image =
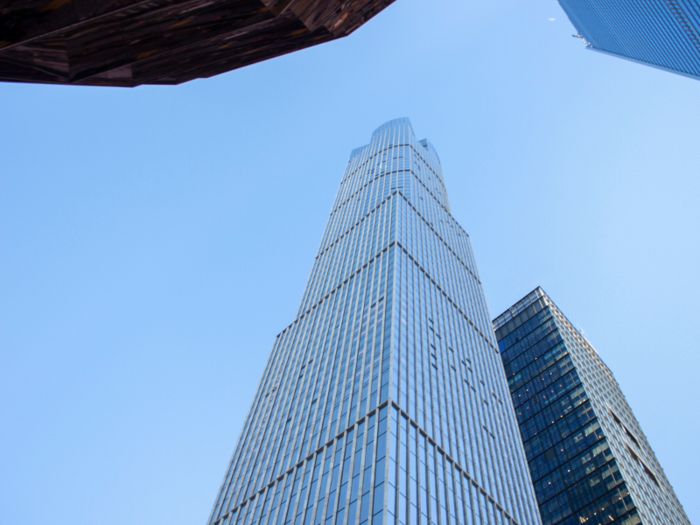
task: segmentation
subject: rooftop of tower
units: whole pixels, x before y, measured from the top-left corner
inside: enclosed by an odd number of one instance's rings
[[[571,329],[586,343],[588,348],[594,353],[614,380],[614,375],[610,369],[600,356],[598,352],[588,339],[584,331],[578,327],[569,319],[540,286],[538,286],[532,291],[494,319],[492,322],[498,341],[504,335],[510,332],[522,324],[523,320],[519,315],[530,308],[532,310],[524,317],[529,318],[542,309],[542,305],[535,305],[539,299],[543,299],[545,305],[552,308],[561,315],[565,322],[569,324]],[[499,337],[499,329],[501,333]]]
[[[532,291],[494,319],[493,324],[495,329],[499,329],[522,312],[540,298],[543,297],[549,298],[542,288],[539,286]]]
[[[431,166],[440,183],[446,209],[450,210],[446,187],[442,173],[441,162],[436,149],[428,139],[417,139],[409,118],[405,117],[401,117],[387,121],[374,130],[369,144],[353,149],[350,156],[350,161],[366,152],[368,148],[374,146],[383,141],[387,141],[392,142],[398,140],[401,142],[406,139],[405,145],[410,145]]]
[[[386,122],[375,129],[372,134],[373,139],[383,131],[388,129],[405,127],[409,129],[411,134],[415,137],[415,133],[409,118],[405,117],[400,117]],[[434,154],[439,163],[440,161],[439,156],[436,150],[430,141],[426,138],[426,139],[417,140],[424,148]]]

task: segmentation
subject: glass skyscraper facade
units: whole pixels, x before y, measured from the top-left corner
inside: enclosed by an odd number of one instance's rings
[[[506,381],[468,236],[451,215],[438,155],[428,140],[417,140],[407,118],[386,123],[374,132],[369,145],[353,150],[346,168],[295,320],[277,337],[209,520],[209,525],[408,525],[539,524],[539,515]]]
[[[537,288],[496,319],[494,325],[544,525],[594,525],[616,523],[623,525],[689,525],[689,521],[612,373],[587,340],[567,319],[541,288]]]
[[[562,7],[588,48],[694,78],[700,80],[700,3],[696,0],[558,0]]]

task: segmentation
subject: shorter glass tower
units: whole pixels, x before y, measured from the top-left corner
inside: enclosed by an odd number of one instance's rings
[[[612,373],[589,342],[567,319],[539,286],[497,318],[493,322],[534,486],[543,524],[594,525],[613,523],[624,525],[691,525],[687,517]]]
[[[558,0],[562,7],[588,48],[700,80],[700,3],[695,0]]]

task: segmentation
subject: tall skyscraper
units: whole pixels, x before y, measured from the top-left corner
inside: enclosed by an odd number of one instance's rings
[[[537,288],[496,319],[494,325],[544,525],[565,524],[595,525],[613,523],[624,525],[691,525],[686,515],[612,373],[585,337],[572,325],[541,288]]]
[[[700,5],[697,0],[558,0],[562,7],[588,48],[700,80]]]
[[[353,150],[346,168],[296,318],[277,338],[208,522],[212,525],[408,525],[539,524],[537,508],[497,347],[468,236],[451,216],[438,154],[427,140],[417,141],[407,118],[386,123],[374,132],[369,145]]]

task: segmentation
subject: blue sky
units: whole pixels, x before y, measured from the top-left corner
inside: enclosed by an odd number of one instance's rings
[[[399,0],[348,38],[209,79],[173,87],[105,88],[0,84],[0,418],[0,522],[55,525],[205,523],[275,335],[293,320],[349,151],[368,142],[373,128],[394,117],[409,116],[419,138],[428,137],[439,151],[454,216],[471,235],[492,317],[540,284],[573,322],[581,326],[613,371],[691,520],[699,522],[700,410],[695,402],[700,339],[700,255],[699,82],[586,50],[555,0]]]

